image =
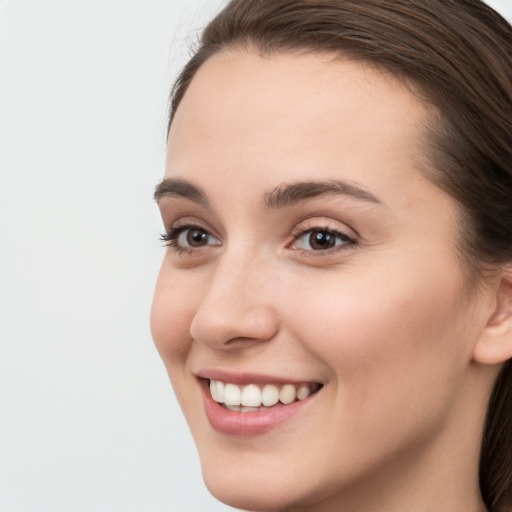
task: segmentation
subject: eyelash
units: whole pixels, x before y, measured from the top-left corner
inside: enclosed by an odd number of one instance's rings
[[[325,249],[313,250],[315,249],[304,249],[294,248],[303,255],[310,257],[317,257],[335,253],[341,250],[345,250],[356,245],[357,241],[342,231],[327,227],[321,228],[317,226],[304,228],[299,226],[292,234],[293,240],[286,247],[291,248],[299,241],[308,234],[319,233],[327,234],[334,237],[336,244],[332,247]],[[204,233],[209,237],[215,238],[208,230],[199,225],[191,224],[175,227],[160,236],[160,240],[164,243],[164,246],[172,248],[177,254],[187,253],[188,254],[197,253],[207,246],[190,247],[184,246],[179,242],[179,237],[188,230],[196,230]],[[221,245],[220,244],[208,244],[211,245]],[[341,243],[336,243],[337,241],[341,241]]]

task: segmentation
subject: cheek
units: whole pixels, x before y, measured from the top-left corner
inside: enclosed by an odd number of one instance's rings
[[[344,424],[356,435],[369,427],[401,421],[408,416],[411,422],[428,415],[437,417],[446,410],[467,362],[464,352],[464,321],[458,304],[460,300],[460,284],[452,279],[441,279],[432,275],[425,279],[416,269],[407,274],[397,268],[395,274],[391,270],[385,275],[399,275],[401,279],[389,279],[384,275],[367,279],[360,275],[352,279],[350,275],[340,277],[338,286],[322,284],[317,288],[323,292],[305,303],[305,295],[294,294],[303,303],[294,305],[298,311],[309,311],[308,318],[316,320],[311,323],[296,316],[295,334],[317,358],[325,362],[330,368],[333,380],[332,392],[337,403],[332,413],[351,411],[357,413],[343,419]]]
[[[193,287],[183,285],[177,277],[171,274],[166,267],[165,259],[158,277],[151,310],[151,317],[150,321],[153,340],[168,371],[172,365],[184,364],[191,346],[190,325],[195,312],[195,303],[194,294],[189,292]]]
[[[179,278],[179,274],[170,271],[164,260],[156,285],[151,311],[151,332],[156,347],[164,364],[177,398],[189,422],[198,412],[191,407],[191,401],[187,399],[190,382],[190,376],[187,371],[187,361],[192,345],[190,333],[190,326],[195,313],[196,296],[196,287],[190,286],[189,279],[184,282]]]

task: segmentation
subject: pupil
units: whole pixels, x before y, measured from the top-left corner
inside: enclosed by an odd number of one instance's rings
[[[335,243],[335,237],[331,233],[324,231],[315,231],[310,234],[309,240],[310,246],[314,249],[328,249],[334,247]]]
[[[208,234],[203,231],[195,229],[196,230],[190,230],[187,235],[187,241],[190,246],[196,247],[206,245],[208,238]]]

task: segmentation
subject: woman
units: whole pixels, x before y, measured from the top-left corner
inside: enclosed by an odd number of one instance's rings
[[[233,507],[270,511],[511,511],[512,502],[512,28],[479,0],[233,0],[204,30],[199,48],[181,74],[172,92],[166,173],[155,194],[166,229],[163,239],[168,247],[158,280],[152,312],[152,332],[197,445],[207,486],[216,497]]]

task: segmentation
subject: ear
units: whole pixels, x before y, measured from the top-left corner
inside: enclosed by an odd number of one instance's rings
[[[473,355],[473,360],[482,364],[498,364],[506,361],[512,357],[512,265],[507,265],[504,269],[496,287],[495,286],[494,304],[494,308],[488,319],[487,324],[474,348]]]

